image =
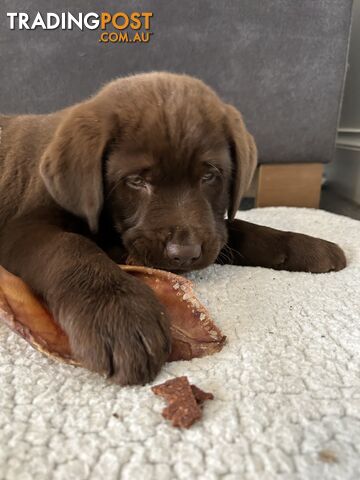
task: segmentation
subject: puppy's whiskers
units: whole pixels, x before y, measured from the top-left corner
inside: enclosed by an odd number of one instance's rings
[[[237,250],[233,248],[228,245],[225,245],[224,249],[228,250],[228,251],[232,258],[234,257],[234,253],[243,259],[245,259],[244,255],[242,254]]]
[[[109,199],[111,195],[114,191],[120,184],[122,180],[122,178],[118,179],[107,193],[105,199],[106,200],[108,200]]]
[[[220,261],[222,265],[228,264],[232,264],[233,263],[233,259],[224,252],[220,252],[219,256],[218,257],[218,261]]]

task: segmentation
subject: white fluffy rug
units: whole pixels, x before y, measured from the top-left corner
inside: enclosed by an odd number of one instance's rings
[[[44,357],[4,327],[0,326],[0,478],[5,480],[62,480],[103,479],[155,480],[192,479],[213,480],[330,479],[343,480],[360,478],[360,222],[321,211],[304,209],[266,208],[241,213],[239,217],[253,222],[315,235],[337,242],[345,249],[349,266],[341,272],[320,275],[280,272],[265,269],[213,266],[190,277],[196,282],[196,291],[228,338],[228,343],[220,353],[210,357],[166,365],[154,383],[159,383],[174,376],[187,375],[193,383],[215,395],[215,400],[206,402],[203,419],[186,432],[173,428],[161,417],[163,401],[151,393],[150,387],[122,388],[108,384],[103,378],[79,368],[59,364]]]

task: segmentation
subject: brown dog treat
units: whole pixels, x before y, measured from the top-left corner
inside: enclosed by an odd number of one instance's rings
[[[165,407],[162,413],[164,418],[171,421],[172,426],[180,428],[190,428],[195,422],[201,418],[201,411],[199,407],[194,400],[194,404],[190,405],[187,396],[183,402],[179,399],[175,402],[171,403],[168,407]]]
[[[168,272],[141,267],[131,266],[122,266],[123,269],[151,287],[161,303],[166,306],[171,320],[172,348],[168,361],[181,360],[188,360],[195,357],[200,357],[220,351],[225,342],[225,338],[213,322],[204,306],[197,300],[193,291],[191,282],[184,278]],[[80,365],[72,353],[67,335],[60,327],[46,308],[22,280],[0,267],[0,320],[30,343],[33,347],[47,355],[70,364]]]
[[[192,392],[196,400],[196,401],[199,405],[203,405],[203,403],[207,400],[212,400],[214,397],[212,393],[206,392],[202,390],[198,387],[195,385],[191,385]]]
[[[213,399],[213,395],[203,391],[194,385],[190,385],[187,376],[182,376],[167,381],[162,384],[152,387],[152,391],[157,395],[161,396],[168,402],[168,406],[164,408],[162,413],[163,417],[171,421],[173,426],[183,428],[188,428],[195,422],[201,418],[201,409],[200,407],[206,399]]]
[[[162,396],[165,400],[170,400],[174,397],[180,396],[181,394],[189,388],[190,390],[190,385],[186,376],[180,376],[182,377],[177,377],[169,380],[161,384],[151,387],[152,391],[157,395]],[[189,391],[189,396],[191,393]]]

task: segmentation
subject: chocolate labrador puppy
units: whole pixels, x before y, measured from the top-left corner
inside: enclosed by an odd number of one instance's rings
[[[10,271],[24,279],[46,303],[69,336],[73,352],[90,369],[107,374],[120,384],[144,383],[153,379],[168,356],[170,346],[169,323],[166,313],[149,288],[118,268],[116,262],[130,262],[180,272],[203,268],[215,261],[297,271],[326,272],[344,268],[346,261],[342,251],[336,244],[304,235],[279,231],[234,219],[241,198],[249,184],[255,169],[257,156],[254,140],[247,131],[240,114],[234,107],[224,104],[211,89],[198,80],[187,76],[164,73],[152,73],[114,80],[92,98],[64,110],[47,115],[0,116],[0,263]]]

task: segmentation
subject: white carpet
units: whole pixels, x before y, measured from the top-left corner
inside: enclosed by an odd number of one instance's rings
[[[338,242],[345,250],[349,266],[341,272],[320,275],[280,272],[265,269],[213,266],[190,277],[196,282],[196,290],[228,338],[228,343],[220,353],[211,357],[166,365],[154,383],[160,383],[173,376],[188,375],[192,383],[215,394],[215,400],[206,402],[203,420],[187,431],[174,430],[161,416],[163,401],[152,394],[149,387],[123,388],[108,384],[100,377],[81,369],[56,363],[42,356],[4,327],[0,326],[0,478],[8,480],[75,479],[111,480],[115,479],[144,480],[202,479],[251,480],[291,479],[343,480],[360,479],[360,222],[321,211],[302,209],[268,208],[241,213],[240,218],[278,228],[296,230]]]

